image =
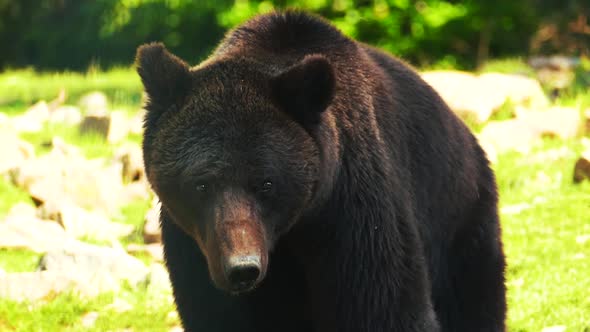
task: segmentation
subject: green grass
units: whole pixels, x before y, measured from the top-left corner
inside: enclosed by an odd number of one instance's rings
[[[6,177],[0,176],[0,220],[2,220],[13,206],[17,203],[21,202],[26,203],[33,205],[33,202],[28,193],[21,189],[14,186]]]
[[[38,73],[31,69],[8,71],[0,74],[0,85],[3,89],[0,93],[0,112],[15,113],[20,109],[41,100],[50,100],[55,99],[61,89],[65,89],[67,96],[67,103],[76,104],[80,96],[91,91],[98,90],[106,94],[114,107],[129,105],[135,106],[140,104],[142,89],[139,77],[132,68],[119,68],[104,72],[91,70],[86,73],[65,72],[61,73]]]
[[[581,143],[575,141],[565,142],[546,140],[533,156],[552,150],[565,147],[571,150],[570,154],[555,160],[510,154],[501,155],[495,169],[497,175],[502,207],[523,206],[525,210],[502,213],[503,234],[508,263],[509,331],[540,331],[544,326],[565,325],[568,331],[585,331],[590,328],[590,298],[587,293],[590,286],[590,241],[582,242],[583,236],[590,236],[590,224],[588,220],[588,209],[590,205],[590,183],[573,184],[573,165],[582,148]]]
[[[37,302],[19,302],[4,300],[0,300],[0,331],[122,331],[128,329],[132,331],[168,331],[172,327],[180,324],[177,316],[169,313],[174,311],[171,295],[162,292],[150,291],[140,285],[139,289],[125,287],[118,294],[106,293],[94,298],[84,298],[72,293],[58,294]],[[91,312],[96,312],[99,316],[91,327],[85,327],[82,323],[83,317]],[[123,301],[129,304],[131,309],[122,312],[115,307],[117,302]]]
[[[41,254],[33,252],[34,251],[16,249],[12,250],[0,248],[0,268],[6,272],[30,272],[34,271],[37,267]]]
[[[105,138],[96,133],[91,132],[83,134],[79,132],[78,127],[61,124],[50,124],[44,126],[41,131],[32,133],[21,133],[20,136],[23,140],[30,142],[34,145],[38,155],[51,151],[51,142],[53,137],[61,137],[66,143],[78,147],[84,156],[90,159],[102,157],[108,158],[112,157],[116,146],[107,143]]]
[[[125,239],[123,239],[123,243],[127,244],[132,243],[143,243],[143,226],[145,219],[145,213],[149,210],[151,201],[137,200],[128,204],[121,209],[121,216],[117,221],[135,226],[135,231],[131,234]]]
[[[580,139],[565,141],[546,139],[532,153],[525,155],[514,153],[500,154],[498,163],[494,166],[499,187],[503,237],[508,262],[507,279],[509,307],[508,324],[510,332],[537,332],[548,326],[565,325],[567,332],[590,331],[590,223],[588,218],[590,209],[590,183],[572,184],[574,161],[584,149]],[[116,293],[103,294],[95,298],[86,299],[70,293],[50,296],[42,301],[20,303],[0,298],[0,331],[121,331],[127,329],[135,331],[165,331],[178,324],[178,317],[169,316],[174,310],[170,295],[151,292],[142,286],[134,288],[126,287]],[[64,74],[38,73],[31,71],[13,71],[0,74],[0,86],[10,87],[0,91],[0,111],[13,115],[21,113],[40,98],[52,99],[62,86],[68,89],[69,103],[75,103],[81,94],[97,89],[106,92],[114,105],[119,105],[130,113],[139,108],[140,85],[136,74],[130,69],[120,69],[104,73],[96,72],[85,74],[68,73]],[[111,157],[116,146],[109,145],[100,136],[80,135],[75,127],[57,125],[47,125],[40,133],[21,134],[22,138],[34,144],[38,155],[48,151],[47,143],[57,134],[68,143],[78,146],[87,158]],[[120,241],[123,245],[142,242],[142,227],[145,213],[149,207],[150,201],[138,200],[123,207],[115,221],[136,226],[134,233]],[[0,250],[0,268],[8,272],[33,271],[40,255],[24,250]],[[0,221],[16,202],[32,203],[27,194],[0,177]],[[556,105],[590,108],[590,93],[568,92],[555,101]],[[522,72],[522,62],[516,60],[490,62],[481,71]],[[507,103],[493,117],[494,121],[512,117],[513,106]],[[92,327],[86,328],[81,324],[82,318],[90,312],[98,312],[98,318]],[[112,303],[121,300],[131,304],[130,311],[120,312],[112,308]],[[147,254],[137,254],[146,264],[153,261]],[[127,140],[139,143],[142,137],[135,135]],[[473,126],[478,131],[482,126]],[[557,153],[558,158],[549,158]]]
[[[515,74],[528,76],[533,77],[535,76],[535,72],[531,67],[526,64],[525,60],[518,58],[511,58],[505,59],[491,60],[485,63],[479,71],[483,73],[492,72],[502,73],[507,74]]]

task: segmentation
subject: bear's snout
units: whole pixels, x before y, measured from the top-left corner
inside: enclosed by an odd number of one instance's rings
[[[254,218],[226,220],[216,223],[214,240],[209,243],[213,246],[209,252],[214,253],[209,259],[209,266],[214,281],[220,289],[236,294],[241,293],[254,289],[266,274],[267,266],[268,248],[263,224]]]
[[[261,273],[261,257],[258,255],[250,255],[246,256],[232,256],[227,259],[224,265],[224,273],[231,286],[233,292],[241,292],[249,290],[256,284]]]

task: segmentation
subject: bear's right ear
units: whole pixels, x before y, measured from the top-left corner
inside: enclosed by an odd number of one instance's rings
[[[334,70],[328,59],[321,55],[314,54],[307,56],[301,61],[272,79],[270,83],[272,97],[276,105],[288,113],[298,121],[305,126],[313,125],[319,123],[321,115],[331,103],[335,93],[336,85],[336,80]]]
[[[191,77],[188,65],[182,60],[169,52],[162,43],[152,43],[142,45],[138,48],[136,58],[137,71],[141,78],[143,84],[151,102],[163,107],[175,104],[188,94],[191,84]]]

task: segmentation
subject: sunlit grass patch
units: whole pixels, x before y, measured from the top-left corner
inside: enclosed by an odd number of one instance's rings
[[[0,298],[0,330],[5,331],[118,331],[129,329],[136,331],[169,331],[171,327],[179,325],[178,316],[169,313],[174,311],[171,295],[164,292],[148,291],[143,285],[135,288],[125,287],[118,294],[108,293],[102,294],[94,298],[85,298],[73,293],[65,293],[53,296],[47,299],[33,302],[18,302]],[[96,315],[96,320],[92,322],[85,322],[85,317],[90,313]]]
[[[113,106],[124,105],[139,105],[141,100],[142,88],[140,80],[133,68],[118,68],[107,71],[101,71],[91,70],[85,73],[69,72],[37,72],[31,69],[6,71],[0,74],[0,85],[3,89],[0,93],[0,107],[20,107],[30,105],[40,100],[53,100],[63,88],[68,96],[67,102],[75,104],[83,94],[97,90],[106,94]]]

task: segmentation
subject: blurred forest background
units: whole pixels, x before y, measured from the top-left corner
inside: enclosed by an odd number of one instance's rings
[[[441,64],[466,69],[475,68],[489,58],[547,54],[589,55],[590,51],[590,0],[477,0],[455,1],[429,0],[303,0],[299,1],[285,0],[164,0],[0,0],[0,40],[3,50],[0,54],[0,68],[34,66],[39,69],[59,69],[86,70],[90,64],[108,68],[114,65],[128,65],[132,61],[136,46],[144,42],[157,40],[162,41],[175,53],[193,63],[205,58],[227,30],[255,14],[266,12],[275,8],[295,7],[315,12],[331,20],[347,35],[383,48],[421,67]]]

